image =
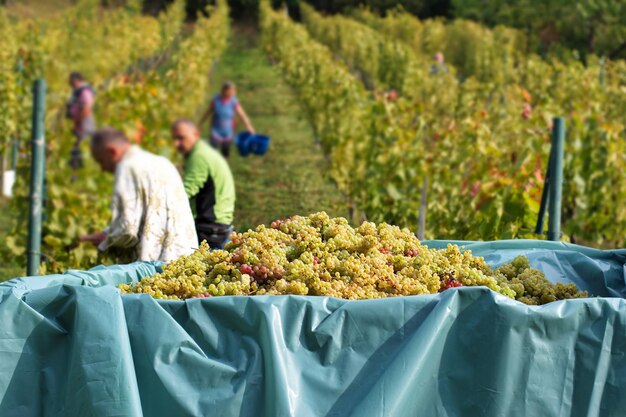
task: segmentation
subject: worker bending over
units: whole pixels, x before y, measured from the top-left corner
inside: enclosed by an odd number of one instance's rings
[[[115,177],[112,205],[112,219],[109,227],[103,231],[82,237],[80,241],[86,241],[97,245],[101,251],[110,251],[128,261],[140,260],[145,261],[157,260],[170,261],[184,255],[190,254],[198,245],[192,214],[179,173],[171,162],[165,158],[148,152],[131,143],[123,133],[113,128],[103,128],[94,133],[91,143],[91,154],[105,172],[114,173]]]

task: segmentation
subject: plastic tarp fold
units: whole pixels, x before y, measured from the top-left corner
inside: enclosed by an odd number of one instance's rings
[[[0,416],[164,416],[548,416],[626,416],[626,251],[601,251],[572,245],[535,241],[460,243],[496,266],[523,253],[553,281],[570,282],[603,297],[562,301],[539,307],[526,306],[481,287],[452,289],[436,295],[358,301],[298,296],[221,297],[180,301],[157,301],[146,295],[120,295],[114,284],[136,280],[158,271],[159,263],[140,263],[44,277],[19,278],[0,284]],[[427,245],[442,247],[446,242],[432,241]]]

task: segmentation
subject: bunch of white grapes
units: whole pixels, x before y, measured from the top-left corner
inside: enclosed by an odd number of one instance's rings
[[[494,270],[480,257],[473,256],[469,250],[462,251],[457,245],[448,245],[446,249],[431,249],[421,244],[415,235],[408,230],[385,224],[363,223],[357,228],[351,227],[345,218],[330,218],[324,211],[304,217],[298,216],[273,222],[269,228],[263,225],[243,233],[234,233],[224,250],[211,251],[205,242],[191,255],[180,258],[164,266],[163,271],[134,284],[123,284],[119,286],[123,293],[146,293],[156,298],[176,300],[228,295],[294,294],[328,296],[354,300],[437,293],[454,287],[467,286],[483,286],[527,304],[542,304],[561,299],[585,297],[587,293],[581,292],[572,284],[551,284],[541,271],[530,267],[527,258],[521,257]]]

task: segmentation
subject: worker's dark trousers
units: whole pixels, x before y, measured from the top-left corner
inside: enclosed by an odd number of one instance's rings
[[[213,249],[222,249],[226,243],[230,242],[230,235],[233,230],[233,226],[219,223],[196,223],[196,229],[199,243],[206,240],[209,246]]]

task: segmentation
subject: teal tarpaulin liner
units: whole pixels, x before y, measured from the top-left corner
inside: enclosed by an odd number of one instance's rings
[[[626,310],[625,251],[600,251],[572,245],[534,241],[463,243],[495,265],[521,254],[528,254],[532,264],[546,271],[552,281],[570,281],[605,298],[570,300],[539,307],[526,306],[481,287],[452,289],[436,295],[360,301],[298,296],[220,297],[182,301],[157,301],[145,295],[120,295],[111,284],[139,279],[156,271],[159,264],[136,264],[44,277],[19,278],[0,285],[0,416],[164,416],[375,416],[626,416]],[[427,242],[432,246],[442,246],[444,242]]]

